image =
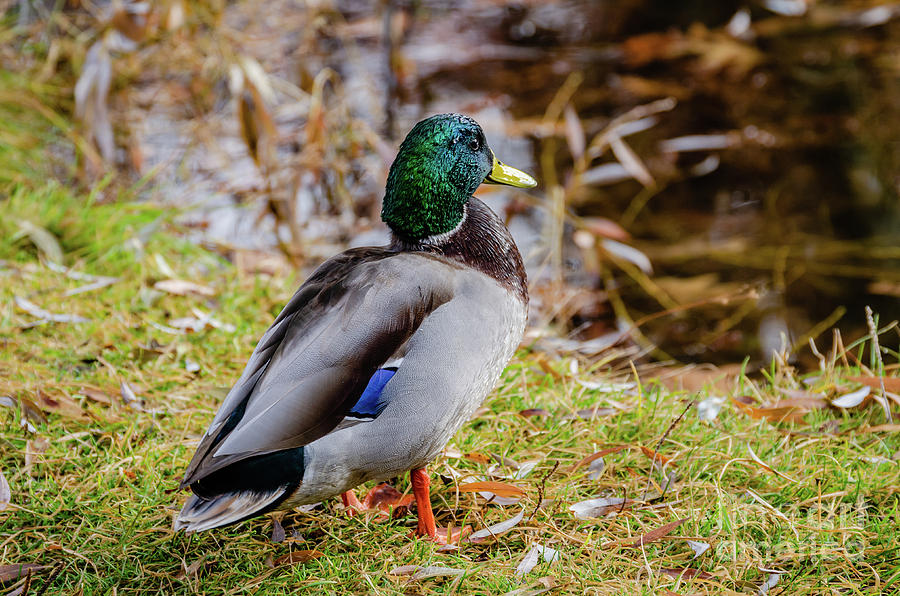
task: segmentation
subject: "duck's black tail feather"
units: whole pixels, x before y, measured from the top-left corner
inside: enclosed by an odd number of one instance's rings
[[[253,457],[236,462],[209,475],[191,484],[193,494],[184,505],[174,523],[174,529],[190,532],[201,531],[233,524],[262,514],[275,509],[295,491],[302,480],[304,465],[303,447]]]

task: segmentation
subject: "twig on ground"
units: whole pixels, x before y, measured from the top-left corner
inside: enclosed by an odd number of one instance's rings
[[[676,425],[680,422],[690,408],[691,409],[695,404],[697,400],[691,400],[685,407],[679,415],[671,422],[669,426],[660,438],[655,448],[653,457],[648,475],[647,483],[643,494],[641,500],[645,501],[652,481],[652,474],[653,468],[656,463],[660,448],[662,444]],[[669,483],[666,483],[666,485],[660,497],[664,496],[664,495]]]
[[[874,319],[872,309],[867,305],[865,308],[866,319],[868,328],[872,343],[872,351],[878,366],[876,372],[879,378],[880,382],[881,395],[877,397],[884,410],[886,419],[888,423],[892,423],[892,414],[884,383],[884,367],[878,337],[878,331]]]

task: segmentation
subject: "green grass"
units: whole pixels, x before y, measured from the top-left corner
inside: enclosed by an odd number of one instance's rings
[[[713,385],[694,393],[671,391],[654,381],[652,367],[638,368],[639,387],[605,393],[585,388],[579,381],[633,381],[632,367],[551,357],[522,348],[477,416],[463,427],[432,468],[434,503],[439,523],[485,527],[525,511],[527,519],[491,544],[465,544],[451,553],[407,536],[416,519],[411,512],[385,523],[370,514],[348,518],[336,498],[310,512],[290,511],[281,519],[287,539],[272,542],[273,519],[265,516],[230,528],[191,536],[171,531],[172,519],[187,496],[176,488],[197,441],[264,330],[302,280],[302,273],[267,278],[240,270],[223,257],[185,241],[170,211],[147,204],[108,201],[109,186],[81,192],[50,181],[46,143],[64,138],[48,125],[61,117],[33,108],[30,82],[0,73],[0,82],[11,86],[0,97],[0,393],[0,416],[0,470],[11,487],[11,502],[0,511],[0,565],[37,564],[46,567],[29,581],[28,594],[150,594],[435,593],[496,594],[554,586],[562,594],[755,593],[772,568],[786,572],[770,594],[874,594],[900,590],[898,434],[865,432],[866,427],[883,422],[880,408],[813,410],[798,424],[775,424],[751,416],[729,401],[715,420],[704,423],[686,404],[714,395],[759,393],[763,401],[778,401],[780,388],[801,387],[797,372],[781,366],[714,390]],[[539,463],[525,478],[513,482],[527,491],[521,502],[503,508],[455,488],[468,478],[487,477],[494,460]],[[665,477],[641,449],[657,447],[677,476],[661,497],[600,519],[578,520],[568,508],[576,502],[600,496],[641,499],[647,490],[658,495]],[[214,297],[176,296],[153,289],[156,282],[173,276],[212,287]],[[177,336],[164,330],[175,319],[193,316],[196,309],[212,313],[223,325]],[[518,579],[514,570],[534,544],[558,549],[562,557]],[[465,575],[412,581],[389,573],[400,565],[441,566],[463,571]],[[829,368],[810,389],[835,394],[843,376],[860,373],[833,355]],[[97,289],[72,294],[87,283],[45,263],[55,253],[75,271],[118,279]],[[36,318],[15,304],[17,296],[53,313],[83,316],[88,322],[35,324]],[[625,545],[643,534],[684,517],[686,521],[662,539],[635,549]],[[598,478],[573,466],[587,455],[613,447]],[[285,554],[314,549],[324,556],[292,565],[276,564]],[[585,420],[570,415],[581,408],[616,405],[615,413]],[[145,401],[141,410],[126,405],[119,394],[124,381]],[[697,577],[671,577],[660,570],[688,568],[706,573]],[[26,579],[12,579],[0,586],[1,593],[24,591]],[[695,560],[686,539],[709,543],[711,548]],[[548,415],[525,418],[519,413],[526,408],[544,408]],[[770,467],[782,477],[753,461],[750,449]],[[896,356],[896,339],[881,341]],[[863,359],[864,344],[848,356]],[[408,479],[401,478],[396,488],[408,491]]]
[[[551,577],[559,593],[754,593],[773,567],[786,572],[771,594],[871,594],[900,589],[897,434],[862,432],[883,419],[878,407],[843,413],[828,408],[808,413],[803,424],[785,425],[752,418],[729,402],[713,422],[701,422],[693,408],[667,432],[688,403],[708,395],[667,391],[645,371],[639,390],[599,393],[576,382],[613,377],[610,367],[556,360],[524,350],[514,359],[480,413],[456,435],[446,456],[434,463],[434,502],[440,523],[470,524],[476,529],[545,505],[493,544],[467,544],[447,554],[406,536],[416,520],[411,512],[385,524],[368,515],[348,519],[336,498],[311,512],[289,512],[282,520],[288,538],[279,544],[269,540],[274,523],[267,516],[226,529],[189,536],[171,531],[171,519],[187,495],[174,490],[198,439],[262,332],[299,283],[300,276],[266,278],[241,272],[221,257],[181,240],[167,212],[141,204],[100,205],[56,185],[16,189],[0,206],[0,394],[17,398],[17,407],[0,407],[0,468],[11,486],[12,504],[0,514],[0,564],[63,565],[46,593],[283,594],[321,590],[327,593],[426,593],[501,594],[521,588],[541,589],[540,578]],[[467,475],[486,477],[491,454],[539,465],[517,484],[528,491],[520,504],[500,507],[454,489]],[[664,479],[639,447],[654,449],[662,437],[661,451],[678,475],[663,497],[604,519],[577,520],[568,509],[574,502],[598,496],[642,497],[650,477],[652,493]],[[86,284],[44,266],[30,236],[16,233],[15,220],[38,222],[57,238],[68,266],[96,275],[118,276],[119,281],[97,290],[66,296],[66,291]],[[172,336],[154,327],[191,314],[196,307],[235,327]],[[214,288],[215,297],[174,296],[152,290],[154,282],[166,278],[164,262],[179,276]],[[389,571],[404,564],[443,566],[466,571],[462,578],[433,578],[409,583]],[[18,295],[54,313],[79,314],[89,323],[31,325],[35,318],[14,305]],[[552,565],[542,563],[520,582],[514,569],[536,543],[559,550],[562,558]],[[573,464],[597,450],[621,444],[627,448],[607,456],[601,477],[593,479]],[[681,517],[688,520],[663,539],[636,549],[620,544]],[[777,369],[771,381],[754,381],[764,397],[776,401],[774,386],[796,384],[796,373]],[[566,417],[581,407],[607,406],[610,399],[624,407],[618,413],[589,420]],[[295,550],[317,550],[325,555],[305,563],[272,567],[279,558]],[[128,408],[118,395],[124,380],[145,400],[145,412]],[[707,573],[703,578],[673,578],[659,571],[690,567]],[[813,388],[829,390],[844,372],[839,367],[821,378]],[[711,548],[694,561],[686,538],[710,543]],[[782,478],[753,462],[748,447],[772,468],[792,479]],[[31,594],[41,590],[49,576],[47,571],[32,578]],[[112,403],[97,402],[84,389],[103,390]],[[544,407],[549,415],[524,418],[520,410]],[[201,365],[196,375],[186,371],[187,360]],[[818,431],[835,419],[837,434]],[[22,428],[24,418],[37,430]]]

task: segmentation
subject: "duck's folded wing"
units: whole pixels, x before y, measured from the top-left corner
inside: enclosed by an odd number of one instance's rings
[[[394,253],[376,249],[351,250],[326,262],[304,283],[260,341],[237,384],[230,391],[198,448],[182,482],[183,487],[235,461],[271,452],[306,445],[333,430],[356,403],[375,371],[403,345],[429,314],[452,297],[454,267],[442,259],[420,254]]]

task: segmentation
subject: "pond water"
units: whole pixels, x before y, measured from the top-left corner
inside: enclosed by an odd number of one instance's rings
[[[825,351],[834,325],[850,338],[865,334],[864,307],[869,304],[884,322],[900,318],[900,7],[873,3],[761,2],[748,9],[740,2],[584,1],[472,1],[466,2],[387,2],[372,13],[370,2],[298,3],[230,3],[224,16],[234,49],[257,60],[273,80],[276,169],[264,174],[250,159],[227,85],[216,86],[203,122],[214,142],[198,142],[196,118],[163,101],[144,101],[133,118],[148,167],[161,166],[161,193],[171,201],[196,205],[184,221],[199,229],[200,239],[254,247],[274,247],[275,219],[256,216],[262,196],[283,196],[301,225],[303,263],[308,266],[347,245],[382,241],[387,235],[376,219],[390,153],[414,121],[433,113],[458,110],[479,119],[500,159],[535,174],[542,184],[532,193],[488,192],[484,199],[505,215],[530,262],[536,321],[580,341],[616,336],[634,320],[657,356],[704,362],[765,361],[784,341],[801,344],[813,329]],[[611,129],[616,140],[593,157],[578,159],[595,138]],[[149,73],[134,93],[156,98],[161,82]],[[613,128],[614,119],[647,104],[659,109]]]

